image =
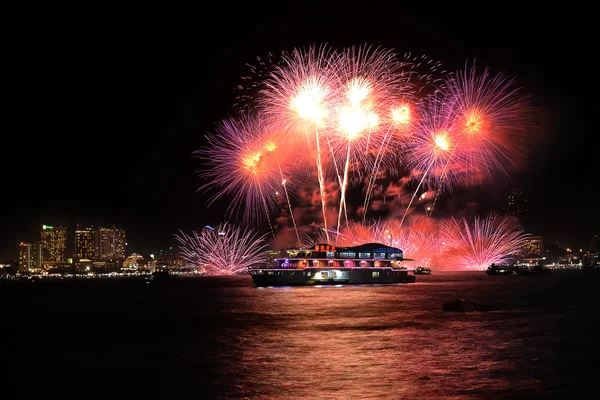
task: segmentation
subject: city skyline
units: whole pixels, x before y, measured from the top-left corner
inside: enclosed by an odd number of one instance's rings
[[[567,242],[562,243],[549,239],[542,234],[527,229],[529,225],[528,220],[530,209],[524,210],[520,208],[524,205],[528,206],[528,200],[523,190],[515,187],[507,190],[500,207],[496,211],[497,215],[506,216],[515,216],[521,221],[520,223],[528,234],[532,235],[530,240],[534,239],[552,245],[556,245],[560,248],[572,251],[582,250],[584,252],[593,246],[598,237],[598,234],[592,234],[587,241],[581,241],[578,245]],[[92,224],[85,226],[79,223],[69,226],[55,225],[66,230],[66,236],[65,249],[67,257],[80,258],[88,258],[78,254],[78,244],[79,234],[84,234],[90,230],[94,232],[104,230],[117,229],[113,223],[110,227],[99,226],[96,224]],[[133,254],[143,254],[147,255],[151,253],[168,249],[178,248],[180,244],[174,236],[168,241],[157,246],[147,246],[139,243],[137,249],[131,247],[127,241],[127,249],[125,256]],[[23,236],[29,240],[19,240],[16,247],[12,250],[12,257],[10,251],[7,252],[8,256],[4,257],[1,261],[16,260],[19,247],[23,244],[27,244],[40,245],[39,231],[36,233],[31,233]],[[43,233],[44,227],[52,228],[55,226],[40,224]],[[143,237],[138,241],[144,244]],[[125,234],[126,230],[119,229]],[[97,238],[93,240],[97,243]]]
[[[18,242],[18,257],[19,271],[29,271],[33,269],[44,269],[67,266],[75,262],[89,263],[98,261],[102,262],[124,260],[127,256],[126,232],[114,225],[110,227],[83,227],[78,224],[73,230],[65,226],[41,224],[37,239]]]
[[[432,24],[414,23],[405,9],[402,21],[411,36],[391,35],[389,16],[378,12],[379,22],[368,33],[338,32],[335,27],[319,24],[309,32],[301,29],[305,10],[280,9],[289,25],[287,37],[272,37],[269,32],[281,23],[260,7],[235,15],[228,26],[233,39],[222,39],[222,44],[201,41],[208,32],[182,10],[148,10],[147,19],[130,19],[136,10],[125,10],[121,17],[101,13],[85,24],[54,15],[60,23],[50,25],[42,11],[23,24],[30,28],[24,39],[28,52],[12,47],[15,84],[11,92],[14,122],[21,137],[43,133],[25,149],[20,141],[14,149],[9,143],[3,170],[3,187],[8,193],[7,221],[1,237],[0,257],[7,257],[43,220],[53,224],[73,226],[76,222],[98,221],[95,225],[123,226],[129,234],[132,249],[146,250],[165,246],[179,229],[189,230],[223,222],[227,200],[207,208],[207,196],[197,192],[200,165],[191,153],[204,145],[204,135],[213,130],[216,122],[230,113],[237,86],[248,73],[245,64],[285,48],[326,41],[336,46],[367,42],[417,54],[426,54],[450,69],[461,68],[470,59],[499,71],[508,71],[530,93],[537,108],[537,128],[531,132],[532,145],[523,165],[515,166],[508,176],[499,175],[493,184],[470,192],[452,194],[457,202],[477,202],[483,207],[500,210],[499,195],[517,184],[529,193],[529,231],[572,247],[584,246],[600,227],[593,200],[598,198],[598,188],[592,181],[595,153],[590,133],[588,89],[572,78],[574,57],[557,58],[556,43],[583,42],[587,36],[553,29],[559,14],[533,20],[525,11],[513,16],[510,30],[502,17],[451,14],[455,18],[430,16]],[[53,172],[49,179],[38,179],[15,172],[20,165]],[[54,60],[40,70],[33,68],[36,56]],[[98,29],[106,15],[113,22],[110,34]],[[245,13],[261,18],[256,26]],[[480,37],[471,32],[476,27],[486,32]],[[326,13],[313,19],[326,22]],[[249,31],[250,39],[235,36]],[[190,51],[199,42],[203,48]],[[413,11],[415,18],[425,11]]]

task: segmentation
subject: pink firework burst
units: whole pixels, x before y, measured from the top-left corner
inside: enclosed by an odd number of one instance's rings
[[[209,205],[226,195],[232,198],[227,211],[229,215],[239,212],[243,207],[245,220],[260,221],[261,209],[267,214],[277,208],[275,193],[281,188],[281,178],[280,165],[277,158],[270,155],[271,150],[278,146],[276,142],[278,135],[273,133],[275,128],[265,119],[257,115],[253,116],[244,115],[241,119],[230,118],[222,121],[218,126],[215,133],[206,135],[207,145],[204,149],[197,151],[197,155],[204,163],[206,168],[199,173],[200,177],[206,179],[206,183],[200,186],[199,190],[216,190],[209,201]]]
[[[418,265],[425,266],[430,266],[431,262],[437,257],[440,251],[439,230],[439,221],[423,216],[416,216],[408,219],[406,223],[401,224],[399,220],[389,220],[377,225],[377,232],[378,240],[382,243],[388,244],[401,249],[406,257],[415,261]]]
[[[248,227],[238,227],[227,223],[223,223],[214,228],[207,227],[199,231],[193,231],[190,235],[182,232],[173,236],[180,242],[180,253],[190,266],[206,269],[210,275],[228,275],[240,273],[246,271],[249,267],[266,263],[265,252],[267,246],[265,235],[261,236]]]
[[[435,188],[439,187],[443,179],[447,181],[447,186],[455,175],[464,173],[464,167],[457,156],[459,143],[455,127],[455,116],[447,95],[440,92],[418,103],[414,133],[407,147],[407,163],[414,178],[421,180],[421,185],[427,188]]]
[[[519,252],[528,236],[525,232],[508,219],[501,219],[491,215],[484,218],[475,217],[470,221],[464,217],[459,220],[452,218],[442,223],[441,232],[441,239],[444,244],[444,252],[443,257],[446,263],[456,270],[484,270],[493,263],[503,263],[510,259]]]

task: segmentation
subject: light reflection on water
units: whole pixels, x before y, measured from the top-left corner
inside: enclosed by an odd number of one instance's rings
[[[419,276],[413,284],[313,287],[254,288],[249,276],[154,283],[150,285],[113,288],[105,303],[118,302],[138,309],[107,313],[93,293],[87,290],[92,314],[77,325],[72,320],[73,315],[56,313],[41,329],[46,337],[58,336],[62,329],[93,328],[103,324],[102,333],[111,332],[122,337],[138,337],[127,345],[99,344],[93,349],[57,352],[69,359],[81,360],[95,357],[95,361],[85,363],[90,373],[107,370],[136,377],[153,376],[151,389],[138,389],[138,394],[193,395],[197,398],[315,399],[534,398],[559,398],[581,393],[593,383],[592,374],[598,371],[598,334],[597,293],[600,281],[594,277],[555,274],[548,277],[506,276],[490,277],[481,272],[435,272],[429,276]],[[489,312],[457,313],[443,311],[442,304],[460,298],[489,306]],[[89,337],[99,339],[98,330],[87,329]],[[43,368],[47,358],[43,357],[39,367]]]

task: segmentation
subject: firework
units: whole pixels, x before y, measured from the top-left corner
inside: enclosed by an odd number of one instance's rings
[[[439,237],[439,221],[423,216],[417,216],[412,218],[405,224],[397,220],[387,220],[382,223],[374,224],[372,229],[376,232],[375,236],[380,243],[384,243],[399,248],[413,260],[420,265],[429,267],[441,249]]]
[[[413,193],[403,216],[401,223],[406,216],[417,194],[422,186],[427,189],[441,186],[442,179],[449,180],[447,178],[464,170],[455,157],[457,143],[454,125],[455,119],[448,102],[448,96],[438,91],[436,94],[419,103],[413,136],[408,148],[410,156],[408,163],[413,177],[420,177],[419,183]],[[449,169],[453,174],[447,173]]]
[[[346,212],[346,224],[348,220],[346,206],[346,193],[349,181],[350,164],[362,164],[368,171],[373,168],[372,155],[375,149],[381,149],[385,138],[390,128],[391,104],[410,93],[408,89],[408,75],[403,75],[396,54],[389,50],[365,46],[350,48],[341,53],[336,60],[335,79],[335,86],[337,94],[334,98],[334,110],[328,133],[328,142],[332,147],[333,162],[336,171],[343,170],[342,175],[337,174],[340,185],[340,196],[338,220],[338,232],[340,228],[342,211]],[[353,169],[360,174],[361,168]],[[339,154],[339,160],[335,158]]]
[[[484,270],[493,263],[499,264],[505,262],[521,249],[525,241],[529,235],[517,227],[508,219],[499,219],[491,215],[483,218],[476,216],[471,222],[465,218],[458,220],[453,218],[444,222],[440,230],[441,234],[441,239],[444,244],[444,251],[443,256],[451,269],[462,270]]]
[[[264,239],[265,235],[259,235],[249,228],[236,227],[227,223],[223,223],[215,228],[207,227],[200,231],[194,231],[190,235],[180,231],[180,234],[174,235],[180,243],[181,256],[192,266],[206,269],[209,274],[217,275],[234,274],[246,271],[249,267],[266,262],[264,254],[267,245]]]
[[[263,213],[258,211],[263,210],[268,220],[270,212],[276,209],[275,193],[281,185],[281,165],[279,159],[270,154],[277,146],[278,137],[276,128],[262,117],[245,115],[239,119],[231,118],[224,120],[217,126],[216,133],[206,136],[208,144],[206,148],[197,152],[197,156],[203,161],[206,167],[199,176],[207,181],[198,189],[206,191],[217,189],[210,199],[209,205],[228,194],[232,199],[227,210],[229,215],[240,211],[242,204],[245,209],[244,218],[253,222],[261,220],[255,217]]]
[[[283,56],[286,53],[282,52],[277,55],[270,53],[263,57],[257,56],[255,63],[250,63],[246,64],[248,71],[247,75],[240,77],[242,83],[238,85],[234,88],[236,94],[233,108],[239,112],[244,113],[249,113],[260,112],[261,108],[259,102],[260,94],[264,89],[269,76],[276,66],[280,66]]]
[[[276,66],[265,83],[265,89],[261,91],[261,101],[264,112],[277,120],[292,133],[304,132],[308,144],[312,143],[313,137],[316,150],[315,162],[318,176],[324,224],[327,228],[325,182],[322,159],[320,129],[324,127],[325,121],[329,113],[331,99],[334,93],[330,86],[331,60],[336,54],[326,46],[311,46],[307,49],[295,49],[289,54],[284,54],[281,66]]]
[[[522,95],[519,87],[515,87],[515,80],[502,73],[493,76],[487,68],[480,73],[473,62],[470,68],[467,63],[464,69],[449,77],[445,83],[445,89],[451,98],[450,104],[455,120],[455,127],[460,145],[458,155],[471,172],[468,176],[476,176],[475,170],[490,178],[491,171],[496,169],[506,172],[502,161],[514,162],[516,158],[522,154],[522,147],[529,124],[529,113],[531,109],[527,102],[527,97]]]
[[[411,259],[424,266],[429,266],[439,253],[442,247],[439,237],[439,221],[424,216],[420,216],[413,219],[407,224],[402,224],[397,220],[389,220],[385,221],[375,220],[368,224],[352,221],[339,232],[330,229],[329,235],[331,244],[336,243],[340,246],[354,246],[369,243],[379,243],[402,249],[405,254],[409,254]],[[320,229],[313,238],[309,236],[305,243],[309,247],[317,243],[327,243],[324,231]]]
[[[245,222],[267,221],[276,238],[271,218],[276,217],[275,227],[281,227],[280,222],[291,217],[297,241],[301,242],[295,215],[306,216],[305,205],[320,207],[321,220],[317,237],[319,241],[345,246],[374,241],[403,248],[406,254],[423,265],[432,264],[450,248],[465,256],[458,262],[463,268],[476,269],[483,265],[470,256],[466,221],[451,222],[430,218],[441,190],[451,192],[453,188],[489,179],[495,169],[506,173],[505,162],[514,162],[522,152],[528,126],[529,106],[512,79],[503,74],[493,76],[487,69],[476,70],[474,64],[453,73],[446,72],[437,61],[407,53],[401,57],[392,50],[366,45],[335,50],[325,45],[314,45],[259,59],[247,77],[235,104],[242,114],[222,121],[213,134],[207,135],[208,146],[197,153],[206,166],[199,176],[207,181],[199,189],[213,192],[209,205],[225,196],[232,198],[226,213],[232,218],[242,211]],[[474,238],[483,237],[491,227],[480,220],[468,226]],[[366,224],[367,212],[379,213],[380,220]],[[352,202],[358,194],[362,191],[362,208],[352,208]],[[507,227],[493,225],[495,230],[505,229],[504,243],[509,236]],[[427,211],[418,211],[418,206],[426,201]],[[423,201],[424,191],[433,195]],[[500,244],[492,253],[501,254]],[[337,230],[331,223],[337,216]],[[352,220],[361,216],[362,224]]]

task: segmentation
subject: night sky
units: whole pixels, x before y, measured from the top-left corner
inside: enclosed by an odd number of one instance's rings
[[[197,192],[199,161],[191,154],[203,146],[205,133],[213,132],[217,122],[234,112],[235,89],[256,57],[322,42],[335,47],[369,44],[427,56],[442,63],[448,70],[460,69],[468,59],[515,77],[537,108],[537,124],[526,164],[486,190],[491,199],[511,185],[519,185],[528,193],[531,231],[565,247],[587,246],[592,235],[600,231],[597,146],[593,140],[591,119],[598,109],[593,58],[591,13],[563,8],[527,10],[501,3],[472,8],[451,2],[445,9],[425,2],[421,9],[364,2],[356,9],[349,3],[309,3],[281,2],[276,6],[222,2],[194,9],[169,2],[160,7],[147,4],[131,6],[101,2],[93,5],[24,5],[5,10],[4,87],[6,127],[3,136],[1,259],[16,257],[18,241],[39,240],[39,225],[115,225],[127,229],[129,252],[149,252],[175,243],[172,234],[224,221],[224,206],[205,207],[209,196]]]

